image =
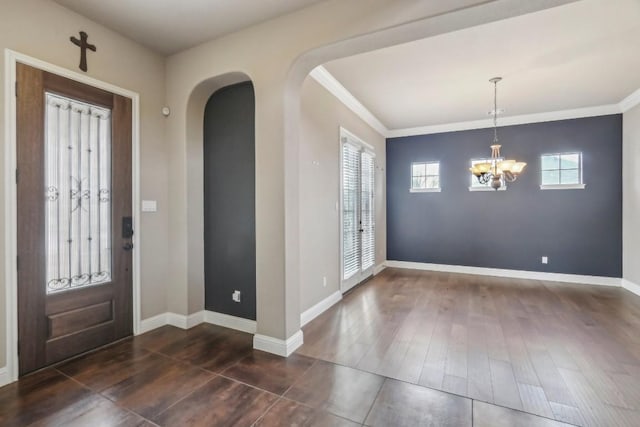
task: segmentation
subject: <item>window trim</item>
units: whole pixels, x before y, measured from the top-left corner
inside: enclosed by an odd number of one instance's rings
[[[410,180],[409,193],[426,193],[441,192],[442,190],[440,168],[440,161],[417,161],[415,162],[411,162],[410,169]],[[438,164],[438,176],[437,174],[439,186],[434,188],[413,188],[413,167],[418,164],[425,164],[425,174],[426,172],[426,165],[431,164]],[[425,177],[431,177],[437,175],[425,175]]]
[[[506,191],[507,189],[503,183],[501,187],[496,190],[490,186],[486,187],[482,186],[483,187],[471,187],[471,186],[467,189],[471,192],[479,192],[488,191],[492,192],[497,191]]]
[[[540,189],[543,190],[561,190],[580,189],[584,189],[586,188],[586,184],[582,183],[583,184],[554,184],[540,185]]]
[[[587,187],[583,180],[583,151],[571,151],[569,152],[545,153],[540,155],[540,190],[561,190],[584,189]],[[542,158],[545,156],[556,156],[569,155],[572,154],[579,154],[579,165],[578,169],[579,173],[579,178],[580,182],[572,184],[542,184],[542,172],[544,171],[542,168]],[[563,169],[560,168],[556,169],[544,169],[547,170],[556,170],[560,171]]]

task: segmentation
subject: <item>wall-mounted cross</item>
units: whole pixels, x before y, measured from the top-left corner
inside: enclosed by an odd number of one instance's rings
[[[79,67],[82,71],[86,72],[88,68],[87,67],[87,63],[86,50],[88,49],[95,52],[97,50],[95,45],[90,44],[87,42],[88,36],[86,32],[80,30],[80,39],[73,36],[70,39],[72,43],[80,47],[81,51],[81,55]]]

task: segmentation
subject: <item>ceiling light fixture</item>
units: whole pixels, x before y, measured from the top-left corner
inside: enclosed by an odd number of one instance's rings
[[[494,86],[494,108],[492,112],[493,117],[494,137],[493,144],[490,146],[491,150],[491,157],[490,161],[476,164],[469,169],[477,178],[481,184],[487,184],[491,179],[491,187],[497,190],[502,186],[503,179],[508,182],[514,182],[524,169],[527,163],[514,160],[504,160],[501,158],[500,151],[501,146],[498,142],[497,129],[497,117],[500,111],[497,107],[497,83],[501,81],[502,77],[495,77],[489,80]]]

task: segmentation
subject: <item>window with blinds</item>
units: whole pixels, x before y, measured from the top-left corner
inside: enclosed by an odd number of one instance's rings
[[[352,281],[351,287],[356,284],[360,275],[374,266],[375,262],[375,158],[373,153],[353,138],[343,137],[342,142],[342,264],[343,268],[342,275],[343,281]]]

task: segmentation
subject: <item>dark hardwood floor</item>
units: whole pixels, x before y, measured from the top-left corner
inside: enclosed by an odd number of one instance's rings
[[[572,424],[595,426],[640,426],[640,298],[619,289],[389,269],[347,295],[342,301],[305,327],[305,346],[287,359],[252,350],[252,336],[205,323],[186,331],[171,327],[164,327],[22,378],[0,389],[0,426],[355,426],[562,426],[561,420]]]
[[[576,425],[593,426],[640,426],[640,297],[619,288],[396,269],[388,269],[349,294],[340,302],[304,328],[304,345],[297,353],[379,375],[473,399],[475,417],[491,416],[493,409],[475,410],[477,405],[485,402]]]

